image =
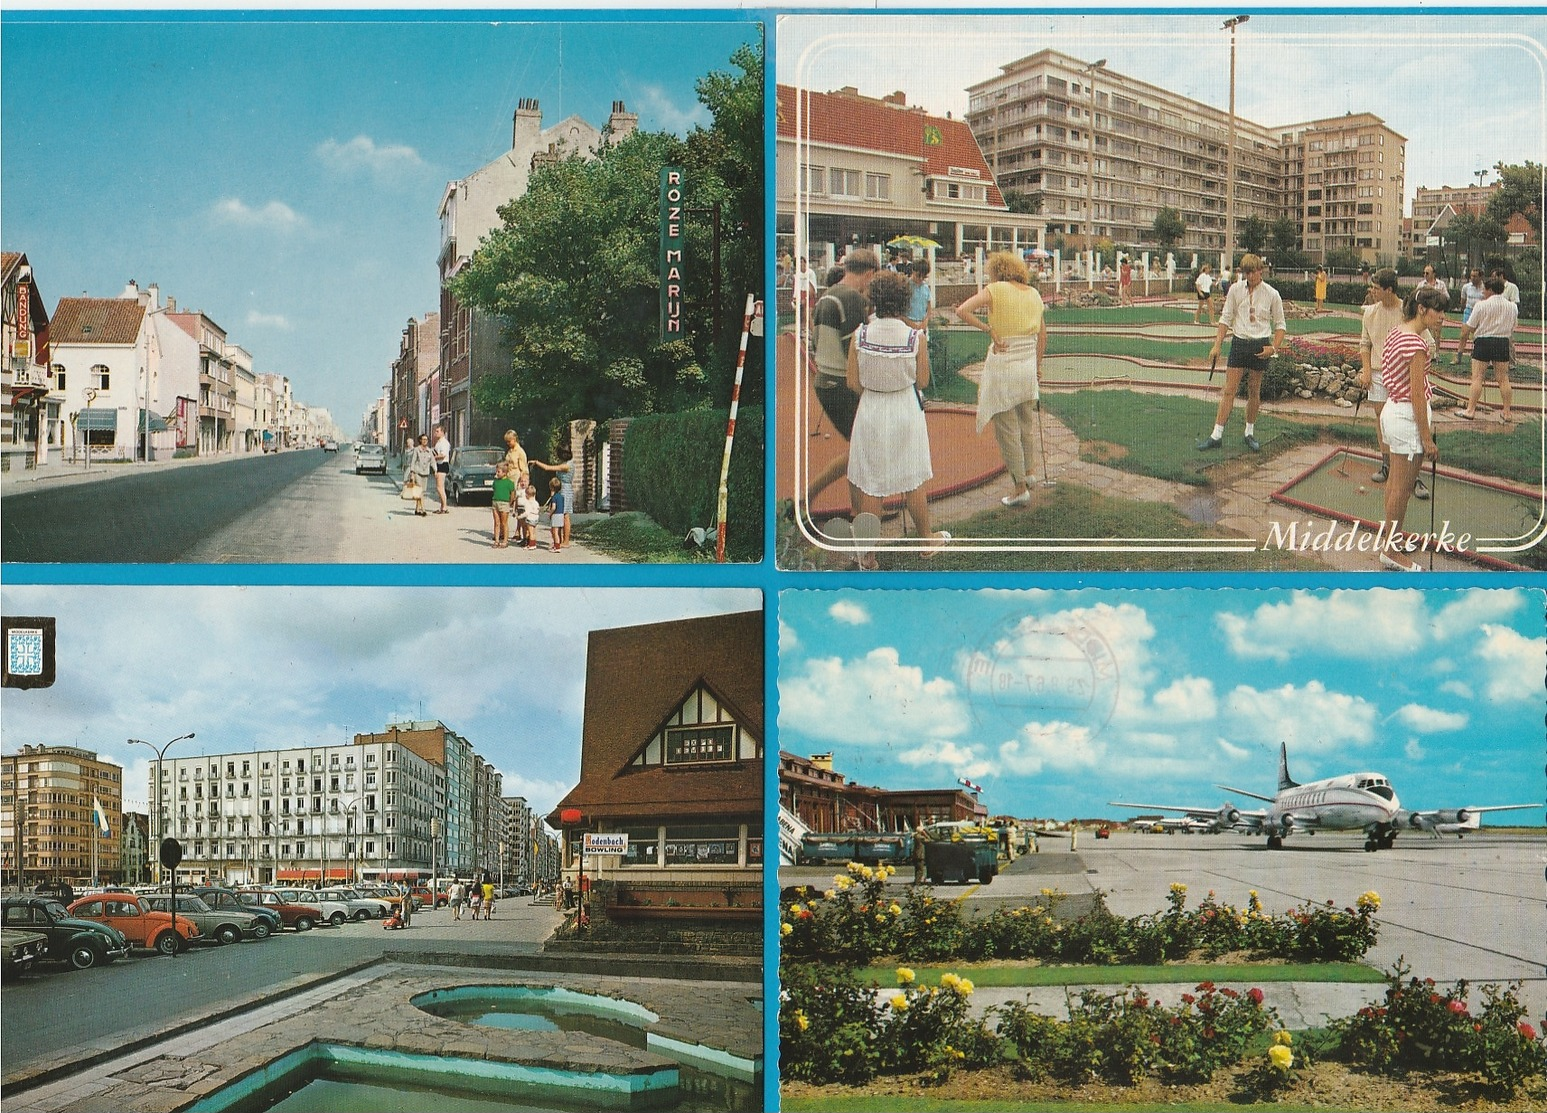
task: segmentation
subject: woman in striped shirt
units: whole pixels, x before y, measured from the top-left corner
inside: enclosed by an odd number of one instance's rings
[[[1429,400],[1433,393],[1428,377],[1432,355],[1427,336],[1440,333],[1448,297],[1437,289],[1419,288],[1405,301],[1402,324],[1390,331],[1381,358],[1381,373],[1388,399],[1380,414],[1381,430],[1390,452],[1390,476],[1386,485],[1384,513],[1392,535],[1378,556],[1382,567],[1403,571],[1422,571],[1420,563],[1392,550],[1401,544],[1401,524],[1425,459],[1436,462],[1438,458]]]

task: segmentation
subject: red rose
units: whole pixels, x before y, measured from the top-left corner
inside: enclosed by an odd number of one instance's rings
[[[1264,998],[1263,992],[1260,988],[1254,987],[1246,994],[1254,1005],[1262,1005]]]
[[[1518,1029],[1521,1035],[1528,1040],[1535,1041],[1538,1035],[1535,1029],[1528,1023],[1522,1022],[1518,1024]]]
[[[1453,1014],[1465,1015],[1467,1011],[1466,1005],[1461,1000],[1450,1000],[1448,1007]]]

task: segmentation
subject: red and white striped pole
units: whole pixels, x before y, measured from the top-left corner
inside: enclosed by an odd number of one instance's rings
[[[747,297],[733,389],[730,405],[726,439],[718,488],[716,561],[722,564],[725,560],[725,548],[727,524],[728,477],[739,402],[739,394],[743,377],[746,353],[754,316],[761,311],[761,304],[756,302],[754,294],[749,293]]]

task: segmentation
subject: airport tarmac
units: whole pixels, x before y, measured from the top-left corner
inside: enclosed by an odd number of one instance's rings
[[[1017,859],[987,886],[945,886],[940,893],[962,899],[966,911],[983,914],[995,907],[1037,903],[1044,887],[1081,898],[1100,890],[1113,913],[1131,917],[1164,909],[1172,883],[1186,884],[1191,908],[1213,890],[1218,900],[1241,906],[1255,889],[1268,913],[1282,912],[1308,901],[1348,906],[1369,889],[1380,895],[1380,938],[1364,961],[1387,970],[1401,957],[1415,975],[1449,983],[1463,978],[1474,984],[1523,981],[1521,996],[1533,1017],[1547,1016],[1547,835],[1493,834],[1485,830],[1462,839],[1415,832],[1400,835],[1394,848],[1366,854],[1361,833],[1328,833],[1290,838],[1282,850],[1267,851],[1263,839],[1232,835],[1148,835],[1116,830],[1108,841],[1082,831],[1072,852],[1067,838],[1041,838],[1039,853]],[[841,866],[780,867],[780,884],[828,888]],[[912,883],[912,864],[902,863],[889,885]],[[1380,986],[1366,986],[1372,996],[1380,996]]]

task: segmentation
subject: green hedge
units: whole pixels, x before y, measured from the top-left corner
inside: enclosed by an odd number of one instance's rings
[[[728,410],[706,410],[681,413],[645,415],[629,424],[624,444],[624,483],[630,505],[648,514],[664,528],[683,536],[693,527],[715,528],[719,477],[723,456]],[[727,560],[758,561],[762,558],[764,530],[764,411],[757,407],[740,408],[728,481],[727,528]]]
[[[1326,305],[1363,306],[1369,285],[1358,281],[1332,281],[1328,283]],[[1308,280],[1272,278],[1268,280],[1285,301],[1292,301],[1305,305],[1314,305],[1315,285],[1314,279]]]

